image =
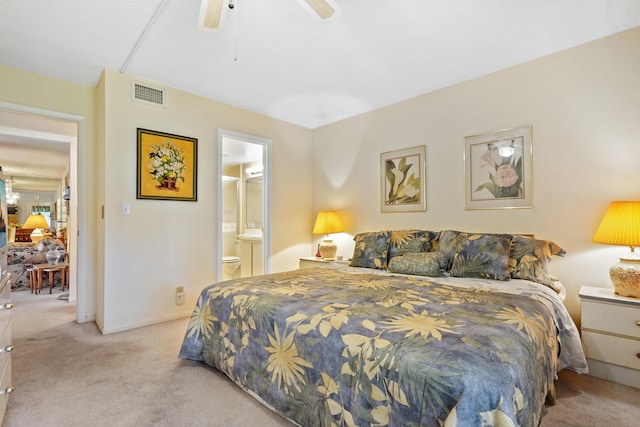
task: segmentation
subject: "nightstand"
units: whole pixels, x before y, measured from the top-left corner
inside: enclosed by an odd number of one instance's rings
[[[315,257],[304,257],[299,259],[299,269],[302,269],[318,267],[324,267],[337,264],[342,265],[349,265],[350,261],[345,259],[342,260],[328,261]]]
[[[582,341],[589,368],[590,375],[634,387],[640,388],[640,299],[619,296],[615,294],[613,289],[589,287],[584,286],[580,289],[581,307],[581,319]]]

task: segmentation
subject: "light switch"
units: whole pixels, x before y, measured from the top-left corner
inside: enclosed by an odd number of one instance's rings
[[[131,211],[131,208],[129,204],[125,203],[124,202],[121,206],[121,215],[126,216],[130,215]]]

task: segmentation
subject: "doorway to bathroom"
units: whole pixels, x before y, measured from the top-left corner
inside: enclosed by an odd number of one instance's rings
[[[217,183],[218,193],[217,202],[218,254],[218,280],[227,280],[240,277],[248,277],[268,273],[270,269],[271,228],[270,209],[271,197],[270,172],[271,141],[263,138],[227,130],[220,129],[218,133],[218,164]]]

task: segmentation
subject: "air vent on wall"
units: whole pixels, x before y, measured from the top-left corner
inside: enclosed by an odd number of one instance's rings
[[[164,95],[164,91],[160,89],[141,84],[136,82],[132,82],[132,99],[141,102],[157,106],[164,107],[165,98]]]

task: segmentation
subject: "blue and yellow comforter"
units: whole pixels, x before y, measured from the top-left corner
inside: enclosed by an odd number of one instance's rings
[[[557,295],[546,286],[519,280],[504,282],[469,279],[427,279],[423,277],[371,273],[355,268],[334,269],[318,268],[301,270],[223,282],[205,288],[198,299],[180,353],[179,357],[201,361],[218,369],[280,414],[302,426],[342,425],[347,426],[486,426],[538,426],[545,400],[559,369],[567,368],[582,372],[587,369],[576,328]]]

